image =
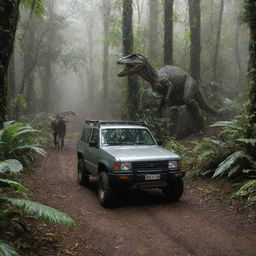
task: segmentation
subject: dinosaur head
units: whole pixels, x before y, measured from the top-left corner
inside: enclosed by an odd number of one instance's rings
[[[122,77],[125,76],[129,76],[137,74],[145,65],[146,59],[142,54],[133,54],[120,58],[117,62],[117,64],[124,65],[125,65],[125,69],[118,74],[118,76]]]

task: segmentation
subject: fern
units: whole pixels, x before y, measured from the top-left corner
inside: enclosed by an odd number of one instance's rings
[[[218,167],[215,171],[213,177],[214,178],[218,176],[224,176],[222,175],[227,174],[230,176],[229,172],[232,168],[235,165],[241,160],[245,159],[249,161],[253,160],[252,159],[251,156],[246,153],[242,151],[237,151],[229,156],[223,161],[220,163]],[[234,173],[234,170],[233,171]]]
[[[31,150],[37,153],[37,154],[44,155],[42,156],[46,155],[46,151],[37,145],[25,145],[21,146],[18,146],[13,149],[13,150],[17,151],[22,150]]]
[[[12,174],[14,173],[18,173],[22,171],[23,170],[23,166],[18,160],[14,159],[7,159],[9,160],[1,161],[0,162],[0,173],[6,173],[8,172]]]
[[[237,196],[246,196],[248,197],[248,201],[254,203],[256,203],[256,179],[253,180],[252,180],[245,182],[245,184],[234,194]]]
[[[37,136],[39,131],[26,124],[21,123],[17,123],[13,121],[9,121],[4,123],[4,127],[1,131],[0,138],[0,159],[13,158],[19,158],[23,163],[25,159],[32,157],[34,153],[44,155],[47,153],[37,144],[39,140],[40,136]]]
[[[3,187],[7,187],[5,186],[13,188],[18,191],[21,192],[26,192],[27,190],[28,189],[21,184],[12,180],[4,179],[0,179],[0,188]]]
[[[22,210],[27,213],[31,214],[37,218],[41,218],[45,220],[46,223],[58,224],[62,224],[72,226],[77,226],[77,223],[71,218],[65,214],[55,209],[48,206],[44,205],[38,203],[23,199],[6,198],[2,198],[2,200],[6,200],[7,201],[14,206]]]
[[[0,240],[0,256],[19,256],[19,255],[12,246],[9,245],[2,240]]]

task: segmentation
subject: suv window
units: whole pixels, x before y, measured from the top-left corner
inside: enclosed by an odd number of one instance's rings
[[[81,140],[87,143],[89,143],[89,141],[92,129],[90,128],[85,128],[82,135]]]
[[[97,144],[98,146],[99,144],[99,129],[93,129],[93,135],[92,133],[91,141],[95,141]]]
[[[155,145],[155,142],[151,135],[147,129],[125,128],[117,128],[111,129],[103,129],[101,133],[102,133],[102,142],[103,146],[114,145]]]

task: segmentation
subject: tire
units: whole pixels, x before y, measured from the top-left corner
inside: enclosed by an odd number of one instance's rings
[[[183,193],[184,188],[183,181],[182,179],[176,179],[172,181],[167,185],[167,186],[162,189],[165,196],[168,201],[178,201],[182,195]]]
[[[115,193],[113,185],[112,185],[106,172],[101,172],[98,177],[98,198],[99,202],[102,206],[107,208],[113,206],[115,202]]]
[[[83,158],[79,158],[81,159],[78,159],[78,169],[77,167],[78,177],[77,175],[78,179],[77,178],[78,182],[79,185],[83,185],[87,186],[89,183],[89,175],[88,171],[87,171],[84,163],[84,159]]]

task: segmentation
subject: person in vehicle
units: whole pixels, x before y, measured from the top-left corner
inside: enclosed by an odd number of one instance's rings
[[[62,115],[57,114],[55,118],[51,123],[51,128],[53,133],[55,149],[57,149],[58,144],[57,137],[59,135],[61,139],[60,141],[61,143],[61,148],[65,147],[64,146],[64,138],[66,134],[66,125],[64,120],[63,119]]]

